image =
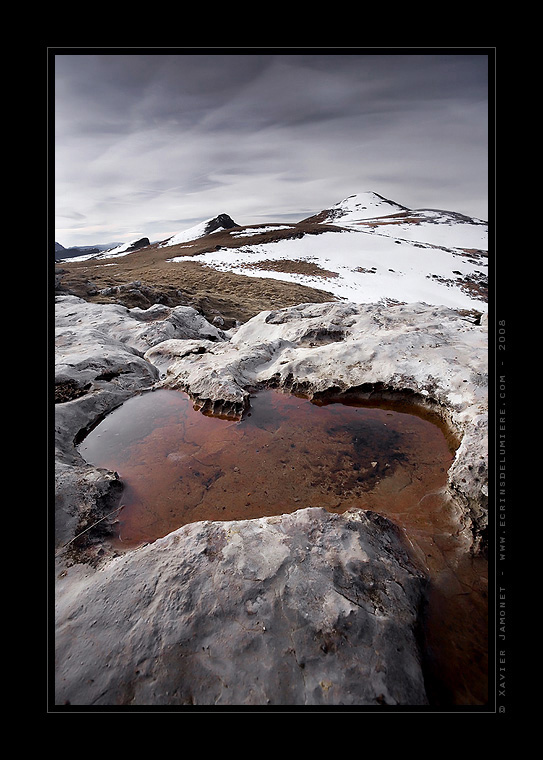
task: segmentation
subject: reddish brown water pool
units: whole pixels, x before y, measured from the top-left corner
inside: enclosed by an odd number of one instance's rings
[[[466,556],[457,521],[446,491],[447,472],[455,453],[442,428],[419,415],[393,409],[330,403],[317,405],[309,400],[269,389],[253,394],[250,409],[241,421],[218,419],[195,411],[187,395],[176,391],[156,390],[132,398],[106,417],[83,441],[78,449],[87,462],[118,472],[124,484],[123,507],[119,514],[117,548],[130,548],[163,536],[187,523],[202,520],[234,520],[281,514],[312,506],[321,506],[334,513],[355,507],[381,512],[403,528],[415,559],[431,579],[426,645],[429,669],[428,690],[435,704],[485,704],[487,697],[486,660],[486,562]]]

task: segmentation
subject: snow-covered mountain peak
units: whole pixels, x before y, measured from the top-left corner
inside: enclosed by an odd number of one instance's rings
[[[372,191],[368,191],[351,195],[331,208],[342,210],[346,213],[356,213],[361,218],[370,218],[374,216],[396,213],[402,211],[409,210],[408,207],[401,205],[382,196]]]
[[[315,217],[310,217],[310,219],[324,223],[329,223],[342,225],[362,220],[389,215],[410,210],[406,207],[387,199],[371,190],[349,196],[331,207],[322,211]]]
[[[352,229],[374,222],[381,225],[392,224],[418,224],[422,223],[445,224],[452,224],[487,225],[486,221],[476,218],[472,218],[460,213],[438,209],[424,208],[413,209],[388,199],[373,191],[368,191],[349,196],[338,203],[305,220],[322,224],[331,224]]]

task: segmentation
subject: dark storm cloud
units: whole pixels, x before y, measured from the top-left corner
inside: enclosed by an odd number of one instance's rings
[[[405,205],[443,207],[486,218],[487,134],[487,55],[462,54],[425,55],[303,54],[107,54],[55,55],[55,106],[56,198],[60,216],[57,235],[64,245],[93,242],[101,229],[106,240],[136,237],[152,227],[158,237],[166,237],[197,221],[225,211],[241,222],[302,218],[359,191],[374,190]]]

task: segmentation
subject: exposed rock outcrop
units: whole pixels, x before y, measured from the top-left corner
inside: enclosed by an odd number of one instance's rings
[[[487,452],[486,327],[445,308],[414,304],[390,307],[344,303],[308,304],[261,314],[227,334],[188,307],[127,308],[112,304],[91,304],[71,295],[57,298],[56,381],[59,393],[55,419],[56,671],[56,705],[427,705],[418,638],[426,578],[410,560],[402,534],[388,519],[360,509],[337,515],[312,507],[288,515],[233,522],[201,522],[188,525],[155,542],[115,557],[102,541],[121,492],[117,474],[88,465],[77,452],[76,443],[87,430],[128,397],[147,389],[163,387],[185,389],[199,406],[218,405],[240,411],[248,405],[250,387],[272,385],[309,394],[405,395],[445,419],[461,440],[449,477],[449,488],[457,506],[460,523],[472,537],[473,551],[481,550],[486,524]],[[73,538],[86,531],[79,555],[71,552]]]
[[[411,564],[398,531],[384,517],[358,510],[337,516],[312,508],[279,517],[236,522],[201,522],[188,525],[158,541],[115,560],[98,573],[92,574],[71,566],[59,581],[56,704],[91,705],[426,705],[427,701],[416,635],[425,579]]]
[[[127,252],[135,251],[150,244],[150,241],[148,237],[144,237],[130,243],[130,245],[126,249]]]
[[[240,226],[228,215],[223,213],[212,219],[207,222],[205,229],[205,234],[209,234],[217,230],[222,229],[229,229],[234,228]]]
[[[114,475],[95,468],[83,462],[73,443],[110,411],[134,394],[151,387],[158,379],[158,369],[142,357],[144,351],[165,339],[180,338],[184,340],[206,337],[210,342],[224,340],[225,335],[191,308],[181,306],[172,308],[156,305],[146,310],[109,304],[92,304],[74,296],[60,296],[56,302],[55,370],[55,393],[57,397],[54,437],[55,449],[55,534],[57,545],[69,540],[92,520],[103,516],[113,502],[111,491],[118,497]]]

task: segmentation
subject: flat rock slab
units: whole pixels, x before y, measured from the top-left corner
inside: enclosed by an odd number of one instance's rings
[[[235,522],[202,522],[190,524],[149,545],[112,560],[98,572],[77,564],[62,571],[57,582],[56,704],[89,705],[422,705],[427,704],[416,635],[426,578],[411,564],[399,531],[386,518],[359,509],[336,515],[315,507],[287,515]]]

